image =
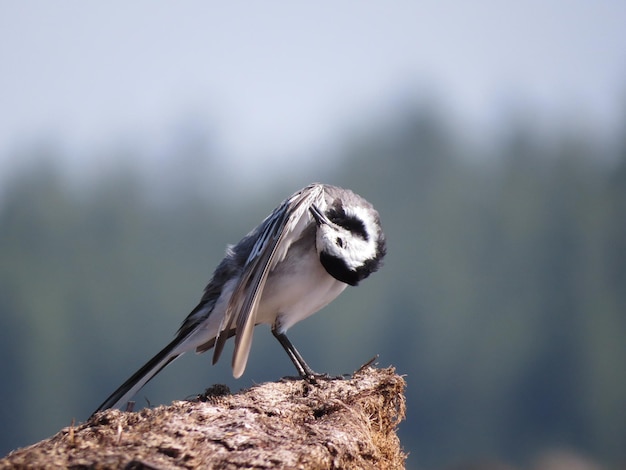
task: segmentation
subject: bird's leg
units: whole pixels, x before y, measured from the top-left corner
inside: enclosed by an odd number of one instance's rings
[[[276,328],[272,328],[272,333],[284,349],[295,366],[300,376],[307,381],[315,383],[316,379],[326,378],[326,379],[330,378],[328,374],[321,374],[317,373],[310,368],[288,338],[285,333],[279,332]]]

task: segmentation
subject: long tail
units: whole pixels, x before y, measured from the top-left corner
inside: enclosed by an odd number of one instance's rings
[[[92,415],[98,412],[109,408],[120,407],[124,405],[146,384],[165,367],[189,349],[188,347],[181,347],[187,338],[184,336],[176,338],[151,359],[116,390],[96,409]]]

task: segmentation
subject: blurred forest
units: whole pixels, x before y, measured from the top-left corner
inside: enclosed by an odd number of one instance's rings
[[[291,338],[314,369],[334,373],[350,372],[378,353],[381,366],[393,365],[407,378],[408,417],[399,430],[410,468],[440,468],[484,458],[526,468],[543,452],[553,449],[572,450],[610,469],[626,463],[626,156],[626,134],[611,142],[568,126],[548,138],[527,119],[513,119],[489,145],[464,138],[435,108],[416,106],[353,131],[345,137],[332,163],[307,174],[280,174],[280,182],[269,178],[262,191],[244,192],[233,176],[216,178],[209,170],[218,157],[205,145],[188,145],[188,155],[180,155],[181,174],[173,181],[148,180],[134,170],[121,167],[82,187],[69,181],[55,164],[55,146],[38,146],[40,165],[18,175],[1,190],[0,209],[0,454],[34,442],[84,418],[116,387],[170,340],[183,318],[193,308],[228,242],[233,244],[258,223],[285,197],[314,179],[351,188],[371,201],[379,210],[388,239],[388,255],[384,268],[355,289],[348,289],[336,302],[291,330]],[[213,383],[226,383],[234,390],[295,373],[291,364],[266,327],[257,328],[249,365],[241,380],[230,377],[228,350],[214,368],[208,355],[186,355],[161,373],[136,398],[139,405],[166,403],[198,393]]]

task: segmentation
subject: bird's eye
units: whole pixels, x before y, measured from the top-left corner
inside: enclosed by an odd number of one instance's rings
[[[338,237],[336,239],[336,243],[339,247],[343,248],[344,247],[344,243],[342,238]]]

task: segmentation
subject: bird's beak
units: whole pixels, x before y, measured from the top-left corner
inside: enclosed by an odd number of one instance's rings
[[[316,205],[312,204],[309,208],[310,211],[318,226],[322,225],[323,224],[330,225],[332,224],[325,215]]]

